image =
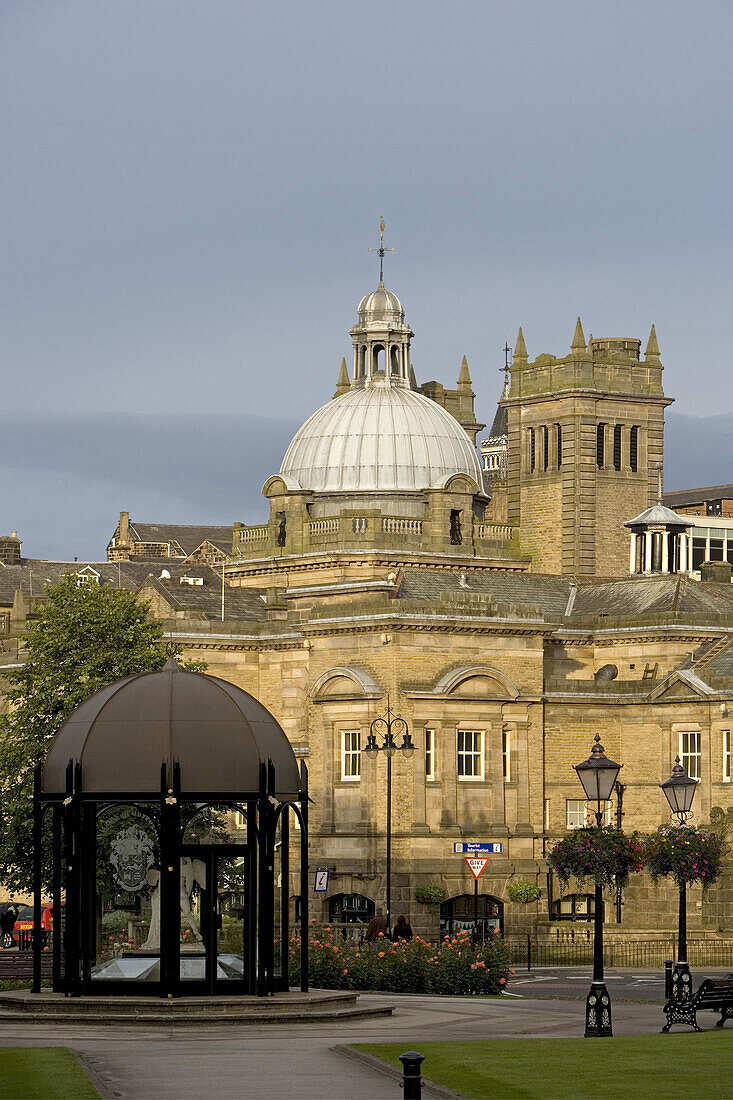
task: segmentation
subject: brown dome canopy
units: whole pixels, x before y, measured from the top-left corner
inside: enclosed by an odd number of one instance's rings
[[[49,749],[43,769],[42,789],[45,795],[63,794],[66,789],[66,771],[69,760],[81,764],[82,793],[159,794],[162,763],[180,763],[182,794],[243,796],[258,793],[260,764],[271,760],[275,768],[276,797],[284,801],[298,797],[299,773],[295,755],[284,731],[268,710],[248,693],[224,680],[209,675],[184,671],[171,658],[160,672],[132,675],[102,688],[76,708],[59,729]]]

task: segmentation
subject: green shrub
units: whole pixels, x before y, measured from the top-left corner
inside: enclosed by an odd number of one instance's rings
[[[509,899],[513,902],[524,904],[529,904],[536,901],[540,898],[541,894],[540,888],[535,884],[521,880],[509,884],[507,891]]]
[[[433,905],[439,905],[445,898],[446,891],[439,883],[430,883],[430,884],[418,886],[415,890],[415,894],[416,900],[424,904]]]

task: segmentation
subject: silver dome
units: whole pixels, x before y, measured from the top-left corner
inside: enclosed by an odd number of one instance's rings
[[[318,409],[296,433],[283,459],[279,474],[294,479],[304,490],[317,492],[418,491],[441,486],[450,475],[467,474],[481,488],[482,474],[477,453],[465,431],[450,413],[429,398],[410,389],[391,386],[383,377],[365,388],[353,389]]]
[[[404,324],[404,309],[400,300],[396,295],[385,288],[384,284],[380,281],[378,288],[364,296],[359,304],[358,310],[359,324],[367,324],[371,322],[386,322],[392,324]]]

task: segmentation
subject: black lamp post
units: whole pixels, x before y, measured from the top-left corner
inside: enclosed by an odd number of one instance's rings
[[[678,940],[677,958],[672,977],[672,999],[676,1001],[685,1001],[691,998],[691,976],[687,960],[686,927],[686,884],[682,881],[679,891]],[[674,814],[677,818],[680,825],[684,825],[691,812],[691,808],[698,781],[686,775],[677,755],[670,779],[660,785]]]
[[[594,959],[592,983],[586,1001],[585,1037],[594,1036],[612,1036],[612,1027],[610,997],[604,981],[603,956],[603,896],[601,883],[596,879],[595,888],[594,938]],[[602,804],[610,800],[621,766],[607,758],[600,742],[600,735],[596,733],[590,757],[575,767],[588,801],[596,803],[596,825],[601,826],[603,817]]]
[[[387,806],[386,829],[386,916],[388,935],[391,935],[392,928],[391,921],[391,779],[392,759],[398,748],[407,759],[412,756],[415,747],[408,730],[407,723],[401,718],[392,715],[388,696],[386,717],[379,717],[372,721],[364,752],[371,759],[375,761],[380,751],[384,753],[387,761]],[[377,734],[384,734],[384,739],[381,745],[377,743]],[[402,743],[398,746],[394,738],[402,734]]]

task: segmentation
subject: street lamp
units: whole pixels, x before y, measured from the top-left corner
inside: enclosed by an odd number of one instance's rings
[[[672,999],[678,1001],[688,1000],[691,996],[691,976],[687,960],[686,925],[686,883],[682,880],[679,890],[678,941],[677,958],[672,977]],[[677,755],[670,779],[660,785],[674,814],[677,818],[680,825],[684,825],[691,812],[691,808],[698,781],[686,775]]]
[[[372,722],[364,751],[369,759],[376,760],[379,752],[383,752],[387,761],[387,805],[386,828],[386,918],[388,935],[391,935],[391,787],[391,775],[392,759],[399,748],[405,758],[411,758],[415,747],[408,730],[407,723],[401,718],[392,715],[388,695],[386,716],[377,718]],[[384,739],[381,745],[377,742],[377,734],[384,734]],[[402,743],[398,746],[394,739],[402,733]]]
[[[612,1036],[612,1027],[610,997],[604,981],[603,954],[603,896],[601,883],[595,880],[594,947],[593,979],[586,1001],[585,1036]],[[610,800],[621,766],[606,757],[604,749],[600,742],[600,734],[596,733],[590,757],[574,767],[585,791],[587,801],[596,803],[596,826],[602,825],[603,813],[602,804]]]

